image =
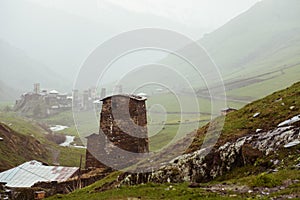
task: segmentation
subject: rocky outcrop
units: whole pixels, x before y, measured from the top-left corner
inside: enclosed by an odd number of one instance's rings
[[[207,154],[207,149],[202,149],[189,154],[182,155],[174,159],[167,164],[163,166],[158,170],[152,173],[134,174],[127,175],[122,182],[124,184],[139,184],[145,182],[154,182],[158,183],[169,182],[182,182],[186,181],[191,182],[204,182],[209,181],[231,170],[236,167],[254,163],[258,158],[275,152],[289,143],[300,139],[299,127],[287,126],[289,127],[280,127],[271,131],[258,133],[242,137],[233,142],[228,142],[220,147],[215,147]]]

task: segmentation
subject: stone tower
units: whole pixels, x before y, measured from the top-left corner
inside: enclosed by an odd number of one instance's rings
[[[101,91],[101,96],[99,97],[104,98],[105,98],[106,94],[106,88],[102,88]]]
[[[147,123],[146,106],[145,104],[146,98],[133,95],[113,95],[102,99],[102,108],[100,120],[100,133],[104,134],[93,134],[88,137],[86,160],[86,168],[92,167],[105,168],[106,166],[100,161],[103,159],[109,160],[109,163],[115,163],[119,165],[121,161],[125,163],[123,167],[127,167],[130,160],[134,160],[134,157],[125,157],[121,154],[117,154],[119,148],[127,152],[138,153],[145,153],[149,152],[149,148],[147,128]]]
[[[79,100],[79,90],[75,89],[74,89],[72,93],[73,105],[75,108],[79,108],[80,103]]]
[[[84,110],[88,109],[89,103],[89,91],[88,90],[84,90],[83,93],[82,103]]]
[[[34,86],[34,92],[35,94],[39,94],[40,92],[40,83],[35,83]]]

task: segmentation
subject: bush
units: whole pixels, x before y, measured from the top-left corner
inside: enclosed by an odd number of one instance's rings
[[[256,167],[260,167],[258,166],[266,168],[267,169],[272,167],[273,165],[273,163],[269,160],[264,159],[260,158],[259,158],[255,161],[254,166]]]
[[[256,177],[255,178],[252,183],[252,186],[255,187],[274,187],[280,185],[281,185],[281,181],[277,179],[276,178],[273,174],[269,174],[263,173],[261,174]]]

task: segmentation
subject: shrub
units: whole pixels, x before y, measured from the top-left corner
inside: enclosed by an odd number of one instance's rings
[[[254,178],[253,183],[252,181],[252,186],[255,187],[273,187],[277,186],[281,184],[281,181],[274,176],[274,174],[269,174],[263,173]]]

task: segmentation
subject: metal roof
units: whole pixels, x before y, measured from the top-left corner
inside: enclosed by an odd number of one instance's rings
[[[65,181],[76,173],[79,168],[77,167],[73,167],[51,166],[45,166],[40,162],[34,160],[27,162],[9,170],[0,173],[0,182],[5,182],[7,187],[20,188],[29,187],[33,186],[36,182],[48,182],[55,181],[60,182]]]
[[[48,93],[51,94],[58,94],[60,93],[56,90],[52,90]]]

